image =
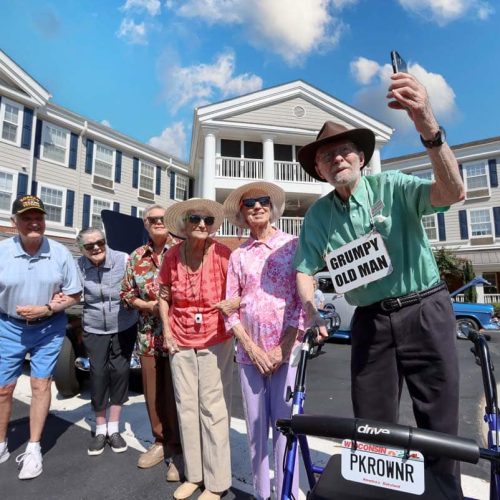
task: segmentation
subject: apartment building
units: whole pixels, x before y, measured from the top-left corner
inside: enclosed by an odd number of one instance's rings
[[[43,200],[47,210],[47,234],[71,242],[79,229],[91,226],[101,227],[101,210],[106,209],[141,217],[144,207],[156,202],[166,206],[177,201],[186,199],[192,195],[193,181],[189,176],[189,165],[152,147],[53,103],[49,92],[4,53],[0,50],[0,232],[10,232],[10,213],[13,199],[20,194],[35,194]]]

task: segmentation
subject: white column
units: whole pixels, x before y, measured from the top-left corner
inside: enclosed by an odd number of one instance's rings
[[[477,301],[477,303],[485,303],[485,296],[484,289],[484,285],[476,285]],[[476,273],[476,276],[484,277],[482,272],[480,273]]]
[[[208,199],[215,200],[215,170],[216,148],[216,140],[215,133],[210,130],[205,131],[204,145],[203,170],[202,175],[203,183],[201,192],[203,198]]]
[[[374,151],[371,159],[369,165],[372,174],[376,174],[381,172],[381,167],[380,150],[376,147]]]
[[[274,136],[263,136],[263,179],[270,182],[274,181]]]
[[[197,159],[198,177],[196,184],[196,192],[195,196],[198,197],[203,197],[203,187],[204,183],[203,170],[203,160],[201,159]]]

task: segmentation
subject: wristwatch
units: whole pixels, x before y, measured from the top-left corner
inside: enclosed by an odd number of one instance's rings
[[[429,140],[425,140],[420,134],[420,137],[421,141],[424,147],[428,148],[432,148],[441,146],[442,144],[446,142],[446,133],[443,127],[439,126],[439,128],[437,132],[433,138]]]
[[[48,317],[52,316],[54,312],[51,306],[49,305],[51,304],[45,304],[45,308],[46,306],[48,310],[46,316]]]

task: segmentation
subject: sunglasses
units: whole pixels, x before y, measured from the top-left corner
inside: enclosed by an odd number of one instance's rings
[[[85,250],[89,251],[93,250],[97,245],[99,248],[103,248],[106,244],[106,243],[105,239],[103,239],[96,241],[96,242],[84,244],[82,245]]]
[[[240,206],[244,206],[248,208],[252,208],[256,205],[257,201],[262,207],[270,206],[271,200],[270,196],[261,196],[263,197],[253,198],[246,198],[241,200]]]
[[[210,226],[214,224],[215,220],[215,216],[203,216],[195,214],[191,214],[186,216],[185,220],[186,220],[193,224],[198,224],[203,220],[206,226]]]
[[[153,225],[154,224],[159,223],[164,224],[164,216],[158,216],[152,217],[154,216],[148,216],[147,219],[148,222]]]

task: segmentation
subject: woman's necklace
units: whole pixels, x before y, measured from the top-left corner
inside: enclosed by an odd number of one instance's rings
[[[189,266],[187,256],[187,240],[184,244],[184,258],[186,270],[186,287],[188,289],[187,284],[189,284],[189,288],[191,292],[191,300],[196,307],[197,311],[195,314],[194,320],[196,324],[202,324],[203,320],[203,316],[200,311],[201,307],[202,294],[203,286],[203,270],[204,260],[206,248],[206,240],[205,240],[201,262],[201,268],[199,278],[198,300],[196,306],[196,295],[193,284],[191,278],[195,273],[190,274],[189,270]]]

